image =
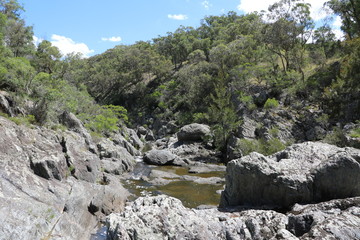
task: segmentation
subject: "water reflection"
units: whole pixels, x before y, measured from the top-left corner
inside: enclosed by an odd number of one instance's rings
[[[194,208],[200,205],[212,205],[216,206],[219,204],[220,198],[219,190],[223,189],[224,181],[225,171],[217,171],[202,173],[189,173],[187,167],[163,166],[156,167],[152,166],[149,166],[143,163],[139,163],[135,169],[131,178],[124,181],[123,184],[134,196],[128,200],[133,200],[138,197],[141,196],[165,194],[180,199],[186,207]],[[151,170],[162,171],[168,173],[173,173],[174,177],[163,177],[162,179],[166,180],[165,184],[156,185],[151,183],[154,180],[151,176]],[[215,177],[222,179],[218,182],[209,184],[200,184],[188,179],[207,179]]]

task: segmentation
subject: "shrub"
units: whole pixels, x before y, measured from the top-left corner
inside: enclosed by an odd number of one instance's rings
[[[264,105],[264,109],[271,109],[275,108],[279,106],[279,102],[274,98],[271,98],[267,99],[267,100]]]
[[[286,145],[282,143],[279,139],[275,138],[271,138],[270,140],[260,139],[259,140],[255,139],[254,140],[242,139],[240,141],[239,147],[241,151],[244,156],[249,154],[252,152],[257,152],[267,156],[283,150],[285,149]]]
[[[350,136],[354,138],[360,138],[360,128],[355,128],[357,129],[353,129],[350,133]]]
[[[128,122],[127,110],[123,106],[107,105],[99,108],[96,115],[85,114],[85,113],[79,115],[79,118],[85,123],[85,127],[96,133],[101,134],[108,134],[119,129],[119,126]]]
[[[244,156],[250,154],[252,152],[257,152],[259,151],[258,146],[258,142],[257,140],[241,139],[240,140],[239,147],[241,151]]]
[[[344,133],[341,128],[337,127],[336,126],[333,130],[333,131],[326,135],[324,139],[322,140],[326,143],[338,146],[339,147],[345,147],[346,143],[346,137]]]
[[[27,115],[24,117],[10,117],[9,119],[18,125],[24,125],[30,127],[31,125],[36,123],[36,121],[34,115]]]

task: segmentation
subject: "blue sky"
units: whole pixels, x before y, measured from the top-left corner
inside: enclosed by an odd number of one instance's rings
[[[85,56],[90,56],[101,53],[119,44],[131,44],[141,40],[146,41],[176,30],[180,25],[198,27],[200,24],[200,20],[209,15],[220,15],[233,10],[239,14],[265,9],[277,0],[152,0],[102,0],[18,0],[26,8],[23,17],[27,24],[34,27],[34,33],[38,42],[44,39],[50,41],[61,50],[63,54],[75,51],[81,52]],[[320,21],[324,14],[318,10],[326,0],[305,0],[313,5],[313,17]]]

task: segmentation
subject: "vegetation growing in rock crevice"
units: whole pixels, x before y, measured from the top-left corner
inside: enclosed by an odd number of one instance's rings
[[[50,125],[58,125],[57,116],[63,111],[71,111],[83,120],[88,128],[100,134],[107,134],[125,123],[152,126],[154,122],[174,120],[180,125],[195,122],[206,123],[211,125],[216,137],[215,144],[224,151],[228,139],[240,124],[244,111],[257,111],[277,109],[286,107],[295,108],[301,103],[316,105],[329,117],[328,121],[339,121],[348,122],[360,119],[360,85],[358,80],[360,76],[360,31],[359,2],[350,0],[330,0],[325,4],[343,19],[342,29],[346,32],[346,38],[343,42],[335,40],[335,36],[327,25],[314,29],[313,21],[310,17],[309,5],[300,0],[282,0],[270,6],[268,12],[264,13],[269,21],[265,21],[262,14],[256,13],[238,15],[234,12],[218,16],[204,17],[199,28],[181,27],[174,32],[154,39],[148,42],[139,42],[128,46],[120,45],[101,54],[85,59],[75,54],[61,56],[60,51],[48,41],[43,41],[36,47],[32,42],[32,27],[27,26],[21,15],[23,8],[14,0],[1,0],[0,7],[0,88],[13,94],[13,99],[19,103],[32,102],[33,106],[29,108],[23,104],[22,108],[35,118],[37,124]],[[290,102],[285,104],[282,95],[289,95]],[[263,99],[254,96],[263,93],[267,96]],[[313,33],[313,41],[309,43],[309,37]]]

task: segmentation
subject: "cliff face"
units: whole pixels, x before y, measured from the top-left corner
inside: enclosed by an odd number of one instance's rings
[[[103,152],[112,148],[112,161],[118,164],[122,171],[130,170],[134,164],[134,159],[122,146],[116,146],[111,142],[103,143],[96,146],[84,129],[77,131],[56,132],[48,129],[37,127],[30,128],[18,125],[7,119],[0,116],[0,217],[2,221],[0,228],[0,235],[8,239],[88,239],[101,218],[111,212],[119,212],[123,207],[128,193],[121,185],[117,176],[108,174],[104,172],[103,166],[106,159],[97,151],[100,146]]]

